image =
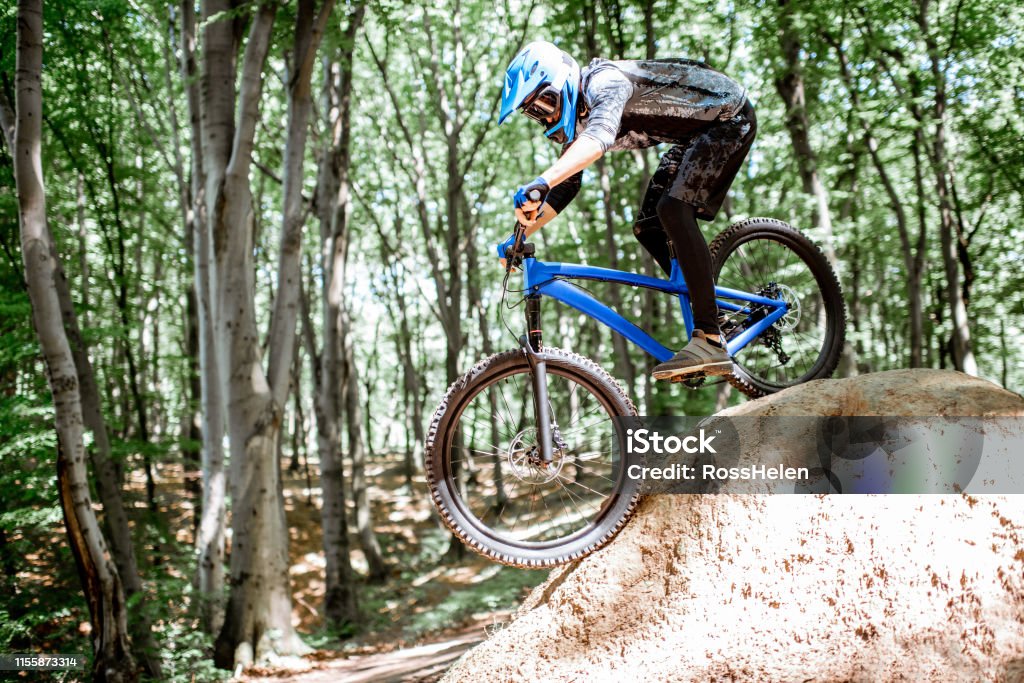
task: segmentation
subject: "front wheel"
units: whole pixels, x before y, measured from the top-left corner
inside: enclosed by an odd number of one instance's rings
[[[549,401],[552,420],[552,463],[542,463],[535,421],[532,376],[528,360],[523,350],[505,351],[482,361],[451,385],[435,413],[425,442],[426,474],[431,497],[446,525],[461,541],[480,554],[504,564],[529,568],[551,567],[583,557],[607,544],[631,517],[639,497],[639,481],[629,478],[619,445],[621,422],[616,416],[636,416],[637,410],[616,380],[590,360],[558,348],[545,348]]]
[[[715,238],[709,246],[713,260],[716,282],[723,286],[786,301],[789,306],[787,314],[737,353],[729,381],[748,396],[755,398],[812,380],[830,377],[838,365],[845,338],[845,308],[839,282],[829,262],[819,248],[798,230],[779,220],[768,218],[751,218],[729,227]],[[727,338],[734,336],[765,314],[752,305],[750,313],[729,313],[723,332]]]

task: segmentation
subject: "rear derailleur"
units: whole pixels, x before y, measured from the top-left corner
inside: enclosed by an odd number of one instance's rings
[[[760,335],[759,339],[763,345],[773,351],[776,355],[781,365],[786,365],[792,357],[782,349],[782,336],[779,330],[773,326]]]
[[[773,325],[759,336],[760,343],[775,353],[781,365],[787,364],[792,357],[782,349],[782,335],[777,326]],[[782,299],[782,293],[776,282],[772,281],[756,293],[760,296],[773,299]],[[749,319],[752,323],[764,318],[768,313],[767,307],[759,306]]]

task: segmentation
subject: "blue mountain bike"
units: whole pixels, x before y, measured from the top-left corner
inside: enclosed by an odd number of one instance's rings
[[[619,383],[595,362],[570,351],[542,345],[541,302],[544,296],[555,299],[608,326],[662,362],[674,354],[637,325],[605,305],[573,280],[598,281],[647,288],[677,297],[687,335],[692,334],[693,322],[688,292],[679,266],[674,260],[668,280],[597,267],[540,261],[532,244],[524,243],[522,226],[517,226],[515,244],[507,251],[503,303],[513,267],[522,269],[526,324],[519,348],[485,358],[451,385],[434,414],[425,443],[426,472],[431,495],[447,527],[470,548],[500,563],[529,568],[551,567],[583,557],[607,544],[629,519],[638,503],[640,482],[627,476],[616,416],[637,416],[637,409]],[[815,244],[793,227],[772,218],[753,218],[730,226],[710,243],[723,334],[735,367],[727,380],[750,397],[758,397],[808,381],[830,376],[837,367],[844,341],[845,311],[840,285],[827,259]],[[703,380],[699,377],[686,380],[693,387]]]

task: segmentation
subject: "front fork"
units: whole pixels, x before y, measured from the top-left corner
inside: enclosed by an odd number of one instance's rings
[[[540,458],[545,466],[549,466],[553,461],[551,413],[547,385],[546,361],[541,353],[542,339],[540,301],[541,295],[535,294],[526,297],[526,311],[527,333],[518,340],[525,351],[532,371],[535,417],[538,432],[537,436],[540,447]]]

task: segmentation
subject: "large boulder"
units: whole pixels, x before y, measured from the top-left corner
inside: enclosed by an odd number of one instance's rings
[[[927,495],[716,495],[655,495],[644,500],[634,519],[605,550],[555,571],[529,597],[507,626],[465,655],[445,676],[445,681],[552,680],[563,681],[814,680],[1024,680],[1024,499],[1015,496]],[[955,372],[912,370],[814,382],[728,410],[729,415],[793,415],[1024,416],[1024,399],[987,382]]]

